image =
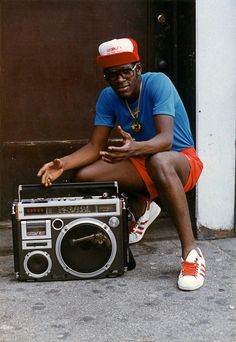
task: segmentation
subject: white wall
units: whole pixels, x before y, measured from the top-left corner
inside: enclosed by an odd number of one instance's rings
[[[197,68],[197,107],[196,111],[197,115],[197,150],[205,166],[204,171],[199,181],[197,189],[197,227],[205,227],[214,230],[232,230],[234,225],[235,177],[236,98],[236,0],[196,0],[196,32],[197,44],[196,48]]]

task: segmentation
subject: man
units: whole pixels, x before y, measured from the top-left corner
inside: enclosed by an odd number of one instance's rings
[[[182,248],[182,266],[178,281],[179,288],[183,290],[194,290],[199,288],[203,285],[205,273],[205,260],[194,239],[187,201],[185,193],[194,187],[202,171],[202,163],[196,154],[187,116],[184,106],[174,86],[168,77],[162,73],[147,73],[143,74],[136,42],[132,39],[124,38],[110,40],[100,45],[96,63],[104,70],[104,76],[110,86],[102,91],[97,101],[95,122],[94,127],[89,143],[74,153],[46,164],[39,170],[38,175],[42,177],[42,183],[47,187],[66,170],[76,169],[75,181],[91,181],[118,180],[121,191],[128,194],[130,207],[136,219],[129,236],[129,242],[134,243],[141,240],[148,226],[160,214],[160,209],[153,200],[159,196],[169,212],[178,232]],[[123,140],[123,146],[107,146],[108,139],[112,129],[115,125]]]

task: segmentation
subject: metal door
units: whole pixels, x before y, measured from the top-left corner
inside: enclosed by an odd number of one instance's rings
[[[149,42],[148,53],[149,51],[148,68],[151,70],[164,72],[171,78],[181,96],[187,110],[190,121],[192,132],[195,138],[195,110],[196,104],[195,93],[196,89],[195,84],[195,43],[195,0],[150,0],[149,23]]]

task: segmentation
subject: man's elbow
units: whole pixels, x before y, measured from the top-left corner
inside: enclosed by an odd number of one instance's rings
[[[173,143],[173,138],[171,137],[167,139],[165,143],[165,150],[167,151],[171,151]]]

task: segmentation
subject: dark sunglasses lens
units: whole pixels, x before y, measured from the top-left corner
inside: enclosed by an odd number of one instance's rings
[[[122,76],[129,76],[133,75],[133,70],[131,68],[128,68],[121,70],[120,73]]]
[[[105,75],[106,79],[109,80],[116,80],[118,76],[119,73],[115,71],[113,72],[106,72]]]
[[[133,76],[134,72],[132,68],[125,68],[125,69],[114,71],[108,71],[104,73],[105,78],[110,81],[115,81],[118,77],[120,74],[123,78],[128,77],[129,77]]]

